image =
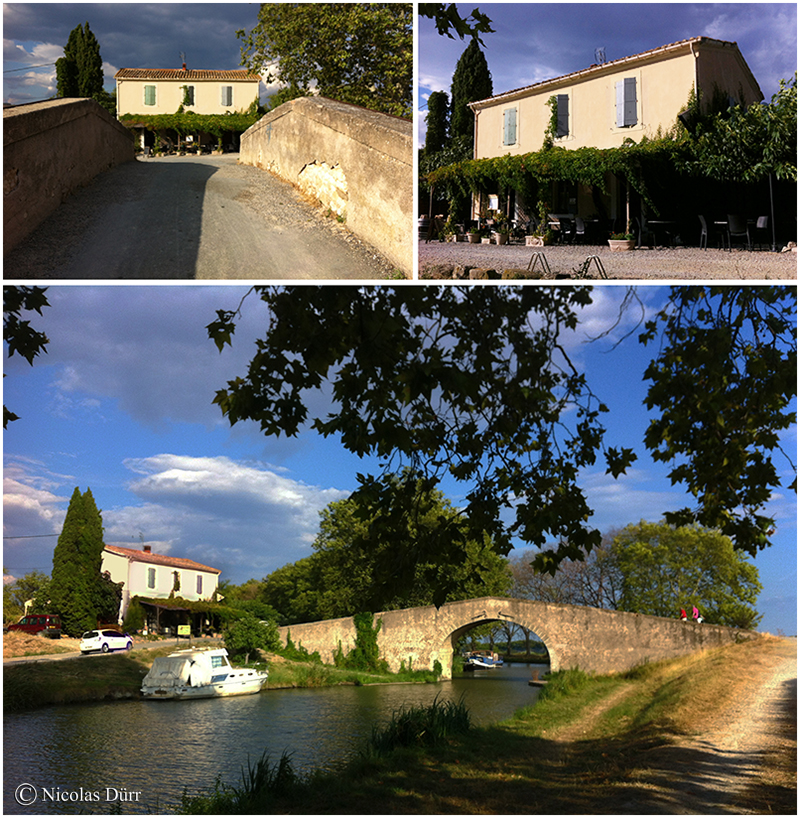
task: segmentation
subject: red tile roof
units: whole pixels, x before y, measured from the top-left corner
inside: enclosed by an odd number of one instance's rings
[[[121,68],[115,75],[115,79],[166,80],[220,80],[260,82],[261,77],[244,69],[238,70],[153,69],[141,68]]]
[[[104,549],[110,553],[121,556],[133,561],[149,563],[191,570],[198,570],[218,574],[222,573],[220,570],[199,563],[189,559],[173,557],[140,550],[110,545],[105,545]]]

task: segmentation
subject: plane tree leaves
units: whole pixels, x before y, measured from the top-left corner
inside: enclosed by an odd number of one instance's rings
[[[9,358],[16,354],[20,355],[32,366],[36,357],[42,353],[46,353],[49,340],[46,334],[32,327],[30,321],[22,319],[22,313],[26,311],[36,311],[41,317],[43,308],[50,305],[45,294],[47,288],[32,286],[5,286],[3,290],[4,301],[3,310],[3,336],[8,352]],[[3,410],[3,429],[7,428],[8,423],[20,418],[4,405]]]
[[[519,540],[537,547],[536,569],[554,574],[563,559],[581,560],[602,538],[588,523],[592,513],[578,475],[604,456],[608,474],[619,477],[636,458],[632,447],[605,448],[602,418],[607,408],[592,391],[584,374],[574,366],[562,341],[577,325],[580,310],[591,303],[591,287],[332,287],[254,288],[267,307],[268,322],[245,375],[233,379],[214,399],[231,423],[254,420],[266,435],[296,435],[306,429],[337,438],[348,451],[380,462],[375,474],[358,474],[357,507],[369,524],[367,540],[391,543],[393,532],[408,531],[422,493],[441,488],[444,480],[464,487],[459,516],[444,516],[439,524],[412,527],[421,535],[382,559],[377,585],[410,582],[421,559],[457,566],[465,538],[479,542],[488,537],[499,554],[507,554]],[[697,498],[697,507],[668,514],[668,522],[718,527],[745,551],[767,544],[772,521],[761,512],[779,478],[771,453],[778,447],[779,433],[795,422],[789,403],[796,390],[795,297],[791,288],[674,288],[667,306],[645,326],[639,340],[646,345],[661,336],[661,348],[644,375],[652,382],[646,406],[660,410],[643,439],[655,460],[676,461],[671,476]],[[231,343],[242,304],[236,311],[220,310],[207,331],[220,349]],[[321,400],[328,401],[329,410],[308,414]]]
[[[775,520],[759,512],[782,481],[772,453],[780,448],[779,433],[796,423],[795,403],[797,380],[796,327],[796,289],[791,287],[673,288],[668,304],[645,328],[639,339],[646,344],[660,338],[662,346],[644,374],[650,385],[645,404],[659,412],[646,431],[645,442],[655,460],[672,463],[671,481],[685,485],[698,504],[665,514],[666,521],[679,527],[694,523],[719,529],[735,542],[736,547],[753,554],[768,545]],[[786,456],[795,476],[792,488],[796,491],[796,465]]]
[[[600,534],[586,524],[591,511],[577,480],[579,469],[594,464],[603,442],[602,407],[560,343],[564,332],[576,328],[578,310],[590,302],[590,288],[531,288],[327,287],[255,288],[270,310],[266,336],[259,340],[246,376],[231,381],[214,399],[231,422],[254,419],[266,435],[294,435],[307,426],[326,436],[337,436],[349,452],[379,457],[382,467],[378,475],[359,475],[359,506],[375,520],[370,534],[378,539],[408,526],[404,519],[413,513],[419,485],[433,491],[446,477],[466,486],[461,521],[428,528],[420,548],[438,552],[444,561],[458,558],[461,537],[482,541],[485,531],[501,554],[509,553],[514,537],[543,547],[549,539],[562,542],[558,554],[574,554],[599,542]],[[220,311],[208,331],[220,347],[231,341],[236,314]],[[308,393],[325,389],[331,397],[331,412],[308,417]],[[414,562],[404,554],[393,567],[395,574],[413,574]],[[632,457],[630,452],[614,456],[617,474]]]

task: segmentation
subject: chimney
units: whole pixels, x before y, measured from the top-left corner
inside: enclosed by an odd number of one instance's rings
[[[185,61],[182,65],[182,69],[183,71],[187,71],[187,67]]]
[[[149,545],[143,545],[143,551],[146,553],[151,553],[151,546]]]

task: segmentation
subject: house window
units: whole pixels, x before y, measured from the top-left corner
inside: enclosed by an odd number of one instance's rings
[[[203,589],[203,576],[198,574],[196,582],[196,592],[198,595],[202,595]]]
[[[182,104],[185,106],[195,106],[195,87],[187,85],[186,86],[182,86],[183,90],[183,99]]]
[[[637,102],[636,78],[626,78],[615,83],[616,94],[616,123],[617,127],[627,127],[634,126],[638,123],[637,112]]]
[[[561,138],[569,135],[569,96],[566,94],[560,94],[556,96],[557,102],[557,118],[556,137]]]
[[[505,145],[514,145],[517,141],[517,109],[515,108],[504,110],[504,120],[503,143]]]
[[[221,86],[221,106],[228,107],[232,106],[232,86]]]
[[[147,569],[147,585],[148,589],[155,589],[156,585],[156,569],[151,567]]]
[[[154,106],[156,103],[156,85],[144,85],[144,105]]]

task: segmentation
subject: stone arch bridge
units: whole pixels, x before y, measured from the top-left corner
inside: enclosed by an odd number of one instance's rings
[[[496,622],[512,622],[533,631],[548,647],[552,670],[577,667],[588,672],[603,673],[624,671],[643,662],[675,657],[749,638],[756,638],[757,634],[739,629],[594,608],[497,597],[484,598],[448,603],[439,608],[431,606],[377,613],[374,620],[382,622],[378,637],[379,650],[393,672],[403,663],[416,669],[432,669],[438,659],[445,677],[450,677],[454,644],[460,637],[475,626]],[[346,653],[355,645],[355,629],[352,617],[284,626],[278,630],[285,644],[289,635],[294,644],[311,652],[318,651],[324,662],[330,663],[338,646]]]

